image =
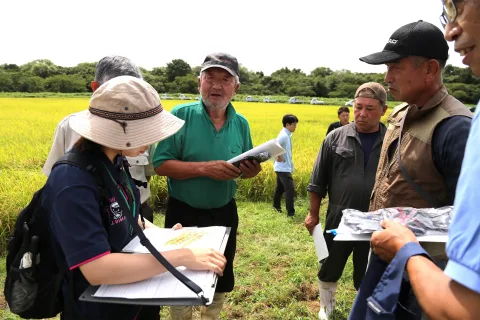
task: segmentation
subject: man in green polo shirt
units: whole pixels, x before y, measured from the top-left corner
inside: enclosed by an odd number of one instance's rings
[[[237,207],[234,198],[237,186],[234,180],[242,174],[242,178],[253,178],[262,170],[260,164],[255,161],[243,161],[239,168],[225,161],[253,148],[248,122],[244,117],[236,112],[230,101],[239,89],[239,69],[237,59],[229,54],[215,53],[207,56],[202,65],[198,83],[201,101],[176,106],[170,113],[186,121],[184,127],[174,135],[158,144],[153,161],[156,173],[162,176],[167,176],[169,197],[166,210],[165,227],[169,228],[180,222],[184,227],[193,226],[201,227],[214,226],[223,226],[232,227],[225,251],[227,262],[223,275],[218,281],[213,302],[209,307],[202,307],[201,314],[202,319],[218,319],[226,293],[233,291],[234,283],[233,263],[236,247],[236,232],[238,225]],[[192,319],[192,307],[170,307],[171,320]]]

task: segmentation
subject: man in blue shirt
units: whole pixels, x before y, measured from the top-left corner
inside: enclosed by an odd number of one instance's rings
[[[479,253],[480,245],[480,220],[477,215],[480,202],[478,195],[478,190],[480,186],[480,149],[476,145],[480,139],[480,131],[479,114],[477,113],[473,120],[467,144],[461,172],[456,191],[454,217],[449,230],[449,239],[447,243],[447,253],[449,260],[444,273],[432,262],[424,256],[417,255],[413,256],[408,260],[406,269],[413,289],[420,305],[430,319],[478,319],[480,312],[480,257]],[[470,67],[476,76],[480,76],[480,56],[478,50],[480,46],[480,29],[478,23],[480,19],[480,1],[461,1],[445,0],[441,19],[445,29],[445,38],[449,41],[455,41],[455,50],[465,57],[463,62]],[[390,261],[402,247],[408,243],[419,243],[411,231],[397,223],[389,221],[384,221],[383,226],[386,230],[372,234],[371,244],[375,253],[385,260]]]
[[[292,142],[291,138],[292,134],[296,129],[297,124],[299,121],[295,115],[291,114],[287,114],[282,118],[283,127],[277,138],[278,143],[287,151],[284,154],[276,158],[274,164],[274,168],[277,178],[277,183],[274,195],[273,206],[276,211],[281,212],[281,198],[283,193],[285,193],[287,214],[289,217],[293,217],[295,213],[294,202],[294,185],[292,176],[294,169],[292,158]]]

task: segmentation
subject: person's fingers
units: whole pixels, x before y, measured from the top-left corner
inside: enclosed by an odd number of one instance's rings
[[[222,166],[222,171],[227,175],[233,177],[237,177],[242,171],[238,168],[226,162],[224,162]]]
[[[382,220],[381,224],[384,229],[385,227],[385,229],[389,227],[391,227],[396,223],[392,220]]]
[[[313,231],[314,227],[312,226],[308,226],[308,228],[307,228],[309,232],[310,235],[313,235]]]
[[[257,174],[256,173],[255,170],[246,166],[242,164],[240,167],[244,176],[248,178],[253,177]]]
[[[222,162],[225,168],[227,168],[231,171],[232,171],[237,174],[241,173],[241,170],[235,166],[225,161],[223,162]]]
[[[173,230],[177,230],[182,228],[183,226],[179,223],[175,224],[172,228]]]
[[[261,171],[261,165],[258,161],[254,160],[253,163],[253,164],[255,168],[255,170],[259,171],[257,172]]]
[[[244,161],[240,164],[244,167],[248,168],[249,170],[253,170],[255,167],[253,163],[251,161],[247,160],[245,161]]]
[[[223,267],[222,269],[219,265],[213,264],[211,264],[209,269],[217,274],[217,275],[222,276],[223,276]]]
[[[219,252],[212,249],[209,253],[207,259],[207,264],[209,268],[209,269],[213,271],[221,276],[223,275],[223,271],[225,267],[226,263],[226,258],[220,253]]]
[[[373,249],[373,252],[383,260],[387,262],[390,262],[393,258],[392,254],[390,252],[378,247]]]
[[[381,231],[375,231],[374,233],[373,231],[371,238],[371,242],[372,244],[376,242],[377,242],[377,240],[381,235]]]

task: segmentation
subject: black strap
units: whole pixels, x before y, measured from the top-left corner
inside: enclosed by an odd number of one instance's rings
[[[398,149],[398,161],[402,176],[406,179],[408,183],[422,198],[428,202],[431,207],[438,207],[438,200],[433,196],[422,188],[419,184],[415,183],[412,178],[407,172],[402,163],[401,158],[401,148],[402,134],[405,122],[409,109],[407,109],[403,118],[401,122],[400,131],[397,149]]]
[[[107,170],[101,170],[105,182],[108,189],[112,191],[113,195],[119,204],[123,212],[126,212],[125,216],[132,227],[135,233],[139,238],[142,245],[147,248],[150,252],[167,270],[192,291],[199,296],[204,304],[208,303],[209,299],[204,296],[203,291],[199,286],[180,272],[167,261],[163,256],[150,242],[143,232],[130,209],[128,207],[116,184],[112,180],[109,176]]]
[[[100,193],[101,203],[102,207],[107,201],[108,197],[106,194],[105,188],[103,180],[99,175],[96,168],[98,164],[84,154],[70,151],[63,156],[53,165],[52,169],[58,165],[63,164],[67,164],[75,166],[92,174],[95,180]],[[109,223],[107,215],[101,214],[103,227],[108,231],[109,227]]]

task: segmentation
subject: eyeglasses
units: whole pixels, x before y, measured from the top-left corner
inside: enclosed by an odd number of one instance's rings
[[[443,11],[441,15],[440,16],[440,21],[443,27],[444,29],[448,23],[454,23],[457,17],[457,9],[455,4],[457,0],[444,0],[443,3]]]

